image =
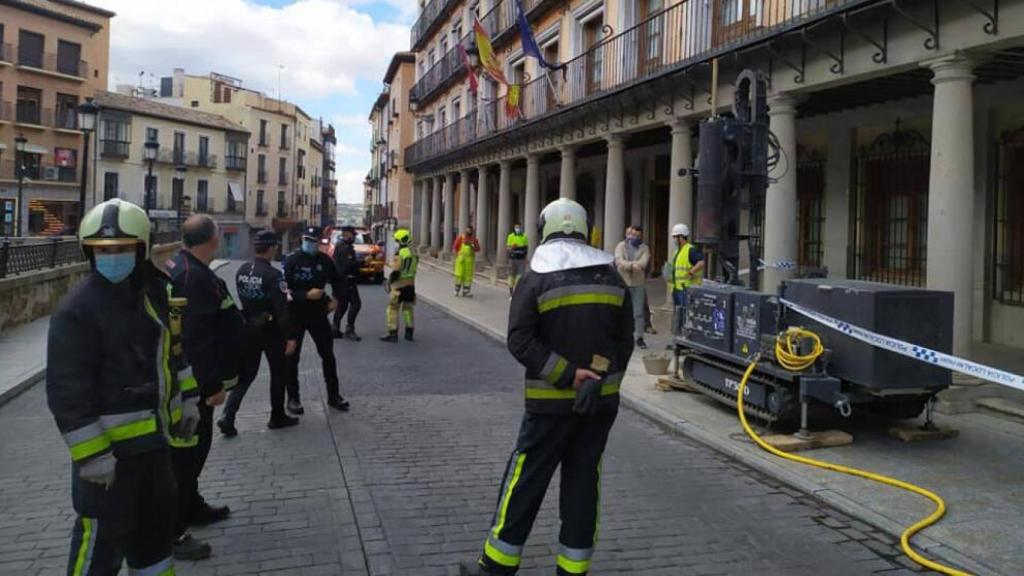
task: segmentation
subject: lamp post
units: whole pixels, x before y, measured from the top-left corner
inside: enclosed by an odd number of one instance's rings
[[[478,69],[480,64],[480,54],[478,46],[475,41],[471,41],[469,45],[466,50],[468,60],[470,67],[474,70]]]
[[[15,236],[22,237],[23,188],[24,178],[24,157],[27,140],[21,133],[14,139],[16,151],[15,169],[17,173],[18,187],[17,195],[18,199],[16,208],[17,212],[16,217],[16,231]]]
[[[88,178],[88,169],[90,137],[96,127],[97,117],[100,109],[98,105],[94,103],[93,98],[86,98],[85,102],[78,106],[77,109],[79,128],[83,133],[83,153],[81,177],[81,185],[79,197],[79,220],[83,219],[85,214],[86,200],[86,190]]]
[[[152,207],[152,203],[153,165],[157,157],[159,147],[159,143],[155,140],[147,140],[144,145],[144,158],[148,165],[148,172],[145,189],[144,208],[147,214]]]
[[[183,207],[184,201],[186,197],[184,193],[185,181],[187,170],[186,166],[182,165],[177,165],[175,168],[175,179],[180,182],[181,190],[177,200],[177,220],[178,230],[181,230]]]

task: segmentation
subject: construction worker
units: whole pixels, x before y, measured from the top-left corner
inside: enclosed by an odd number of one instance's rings
[[[298,347],[288,320],[288,292],[283,273],[271,264],[276,255],[279,244],[278,236],[271,230],[263,230],[256,233],[253,241],[255,257],[241,266],[236,273],[236,291],[241,302],[245,324],[238,384],[229,393],[221,419],[216,422],[225,437],[236,437],[235,418],[244,397],[258,373],[262,355],[266,355],[270,370],[271,412],[268,428],[276,429],[297,425],[298,419],[287,415],[284,408],[286,383],[288,376],[288,358]]]
[[[185,354],[192,367],[199,386],[200,396],[197,402],[200,417],[197,432],[197,445],[172,449],[172,463],[178,483],[179,514],[174,554],[178,560],[197,560],[209,557],[211,549],[208,544],[195,539],[186,532],[188,525],[205,525],[226,519],[231,514],[228,506],[212,506],[200,495],[198,482],[212,445],[214,407],[224,404],[228,390],[237,384],[240,364],[243,318],[225,284],[209,267],[219,249],[219,232],[216,224],[208,215],[196,214],[187,219],[182,226],[182,250],[165,264],[172,278],[175,295],[189,300],[183,319],[183,344]]]
[[[704,256],[698,248],[689,242],[690,231],[687,225],[679,223],[673,226],[672,234],[677,246],[677,250],[672,260],[672,296],[675,309],[673,323],[673,334],[679,335],[682,331],[682,326],[685,319],[684,310],[688,302],[687,295],[688,287],[702,284],[702,275],[705,265]]]
[[[388,334],[380,339],[385,342],[398,343],[399,312],[401,312],[405,326],[405,338],[408,342],[413,340],[414,328],[415,280],[418,263],[418,255],[410,248],[412,239],[409,231],[405,229],[397,229],[393,237],[399,247],[390,264],[392,271],[389,276],[389,291],[390,297],[387,309],[387,324]]]
[[[509,264],[508,280],[510,296],[514,291],[515,287],[525,271],[526,261],[528,254],[528,236],[524,234],[520,225],[516,223],[513,228],[513,232],[508,235],[506,242],[508,252]]]
[[[174,575],[172,552],[177,505],[169,444],[195,444],[194,430],[199,418],[195,401],[199,391],[180,347],[182,300],[172,300],[170,279],[151,262],[150,225],[146,212],[134,204],[115,199],[98,204],[83,217],[78,236],[92,270],[67,295],[51,318],[48,339],[46,389],[48,405],[69,448],[72,462],[71,499],[76,512],[67,574],[78,576],[110,576],[118,574],[125,560],[132,574]]]
[[[455,241],[453,245],[453,251],[456,255],[454,264],[455,280],[455,296],[471,297],[471,288],[475,271],[475,256],[480,250],[480,244],[474,233],[474,229],[471,225],[466,227],[463,233]]]
[[[336,410],[347,411],[350,405],[340,394],[336,359],[334,354],[332,329],[327,315],[338,307],[336,300],[328,296],[324,290],[327,285],[331,285],[333,294],[338,295],[342,290],[335,265],[331,258],[319,250],[322,232],[319,227],[309,227],[303,232],[300,249],[288,256],[285,262],[285,279],[292,296],[290,311],[294,324],[297,347],[289,362],[289,375],[286,388],[288,398],[286,409],[296,415],[304,413],[299,392],[298,370],[305,333],[309,331],[321,359],[326,388],[328,405]]]
[[[356,233],[354,228],[346,225],[342,230],[340,240],[334,250],[334,260],[340,280],[341,292],[338,296],[338,306],[333,315],[333,334],[335,338],[360,341],[361,337],[355,332],[355,323],[361,308],[361,300],[358,285],[360,263],[356,255],[354,245]],[[346,330],[342,332],[340,328],[342,318],[347,314]]]
[[[587,245],[587,213],[575,200],[558,199],[542,211],[538,226],[542,242],[531,259],[529,270],[514,293],[509,318],[508,349],[526,369],[526,411],[515,448],[509,460],[492,525],[478,561],[460,566],[462,576],[517,573],[522,551],[555,469],[561,466],[559,553],[555,561],[557,575],[580,575],[588,572],[597,532],[601,457],[619,406],[619,387],[633,350],[633,310],[627,288],[614,267],[612,255]]]

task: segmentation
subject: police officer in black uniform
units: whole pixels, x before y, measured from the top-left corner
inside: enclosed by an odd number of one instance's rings
[[[184,315],[182,339],[185,355],[191,365],[200,390],[199,408],[198,443],[193,447],[172,449],[172,461],[178,484],[179,504],[178,540],[175,544],[175,558],[195,560],[209,556],[211,548],[184,533],[188,525],[204,525],[225,519],[231,514],[227,506],[210,506],[199,493],[198,481],[211,448],[214,407],[223,404],[228,390],[237,384],[243,323],[242,317],[225,283],[208,267],[219,250],[219,232],[216,224],[208,215],[196,214],[187,219],[182,226],[182,239],[184,247],[166,266],[172,278],[175,296],[187,298],[188,302]]]
[[[334,260],[341,283],[342,292],[338,296],[339,303],[333,317],[333,330],[335,338],[345,338],[355,341],[362,340],[355,331],[355,322],[361,308],[361,300],[358,288],[358,278],[360,265],[354,249],[355,235],[355,229],[350,226],[346,226],[341,229],[341,238],[334,250]],[[342,333],[340,329],[342,317],[348,313],[346,330]]]
[[[288,289],[282,272],[271,264],[279,244],[277,236],[272,230],[263,230],[254,235],[254,258],[240,267],[236,275],[236,290],[241,303],[246,325],[243,340],[239,384],[230,391],[221,419],[216,423],[226,437],[236,436],[235,417],[246,392],[258,374],[261,357],[265,354],[270,368],[271,412],[268,428],[275,429],[297,425],[298,419],[285,414],[285,388],[288,376],[288,355],[293,354],[296,346],[288,320]]]
[[[335,265],[331,258],[319,250],[322,233],[320,227],[309,227],[304,232],[300,249],[289,255],[285,262],[285,279],[292,297],[290,311],[295,330],[294,335],[297,341],[297,347],[289,362],[290,371],[286,389],[288,398],[286,409],[294,414],[302,414],[304,410],[300,402],[298,372],[303,340],[306,332],[310,333],[322,361],[329,406],[338,410],[348,410],[350,404],[340,395],[336,360],[334,355],[331,325],[327,317],[328,313],[336,307],[336,303],[330,299],[324,289],[329,283],[332,287],[333,294],[340,294],[342,289]]]

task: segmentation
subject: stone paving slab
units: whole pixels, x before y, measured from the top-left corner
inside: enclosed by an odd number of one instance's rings
[[[944,521],[915,539],[916,545],[980,574],[1024,574],[1024,534],[1014,528],[1024,516],[1024,431],[1020,424],[978,414],[941,416],[941,424],[961,430],[958,438],[935,443],[905,444],[886,437],[885,428],[853,422],[848,429],[854,436],[853,446],[811,451],[807,455],[884,473],[930,488],[946,499],[949,510]],[[659,391],[654,388],[655,377],[645,374],[639,351],[631,362],[622,390],[624,402],[661,423],[808,492],[896,536],[907,526],[931,512],[931,504],[914,495],[863,480],[783,461],[761,451],[744,435],[734,411],[702,395]],[[425,300],[438,305],[488,335],[505,340],[508,308],[507,290],[477,283],[472,299],[455,298],[449,287],[452,278],[447,268],[426,264],[417,277],[417,293]],[[666,337],[648,339],[653,349]]]
[[[0,333],[0,406],[8,402],[44,377],[46,360],[46,340],[48,331],[49,315],[29,323],[10,328]]]

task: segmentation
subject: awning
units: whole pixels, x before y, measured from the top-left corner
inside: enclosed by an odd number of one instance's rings
[[[228,185],[229,189],[229,193],[235,202],[244,202],[244,195],[238,183],[234,182],[229,182]]]
[[[49,149],[48,148],[32,144],[26,144],[24,149],[26,153],[29,153],[45,155],[49,153]]]

